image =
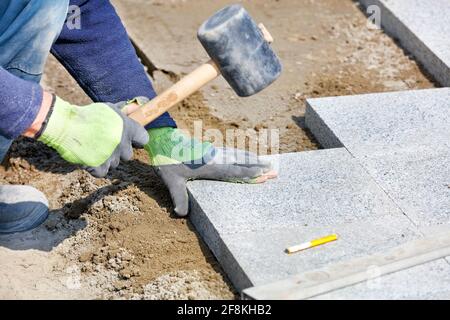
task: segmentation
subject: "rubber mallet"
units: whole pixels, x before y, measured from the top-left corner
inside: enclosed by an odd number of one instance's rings
[[[258,26],[248,13],[241,5],[235,4],[221,10],[203,23],[198,32],[198,38],[209,55],[211,60],[198,68],[152,100],[130,115],[130,117],[143,125],[147,125],[158,117],[220,75],[224,77],[239,96],[244,97],[256,94],[271,84],[280,76],[282,68],[279,60],[269,44],[274,40],[262,24]]]

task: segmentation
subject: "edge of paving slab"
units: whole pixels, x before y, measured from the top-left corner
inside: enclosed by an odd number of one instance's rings
[[[432,49],[417,36],[398,16],[387,7],[383,1],[377,0],[358,0],[364,9],[374,5],[378,6],[381,10],[381,26],[386,33],[395,39],[398,39],[403,48],[412,53],[415,57],[435,80],[444,86],[450,86],[450,66],[446,64],[443,60],[434,53]]]
[[[189,216],[190,220],[195,227],[197,231],[213,253],[230,280],[237,289],[248,288],[253,286],[253,284],[245,272],[237,262],[233,255],[220,235],[220,234],[193,196],[190,191],[188,191],[190,204],[190,214]]]
[[[320,115],[316,111],[309,101],[311,99],[307,99],[306,101],[305,122],[306,126],[311,132],[315,138],[324,149],[340,148],[345,147],[339,139],[333,132],[329,126],[325,123]]]

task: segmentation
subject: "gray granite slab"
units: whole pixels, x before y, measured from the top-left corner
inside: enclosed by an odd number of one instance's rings
[[[277,156],[279,167],[279,178],[262,185],[239,185],[208,181],[197,181],[188,183],[192,201],[191,220],[219,261],[238,290],[284,278],[293,274],[337,261],[375,252],[386,246],[393,246],[418,235],[414,230],[414,226],[350,154],[344,149],[333,149]],[[282,251],[289,246],[323,236],[334,232],[340,234],[342,238],[337,242],[297,256],[288,256]]]
[[[368,255],[397,246],[405,242],[420,237],[414,225],[403,215],[384,215],[374,218],[370,218],[360,221],[341,223],[316,227],[305,226],[276,228],[268,227],[264,230],[256,232],[244,232],[233,234],[222,234],[222,240],[228,250],[222,257],[225,265],[232,265],[234,260],[239,262],[240,268],[245,276],[233,282],[238,289],[244,289],[250,286],[257,286],[284,279],[294,275],[324,267],[339,262]],[[286,254],[285,249],[290,246],[306,242],[319,237],[335,233],[340,236],[338,241],[293,255]],[[233,280],[238,270],[234,269],[228,276]],[[218,252],[223,252],[219,248]]]
[[[450,86],[450,14],[450,1],[446,0],[362,0],[358,1],[366,8],[372,5],[378,6],[381,11],[381,24],[384,30],[394,38],[399,40],[401,45],[408,51],[411,52],[435,79],[445,86]]]
[[[223,233],[265,230],[270,226],[271,228],[282,227],[289,225],[302,226],[306,225],[312,226],[332,225],[336,223],[359,221],[382,214],[399,214],[398,208],[392,206],[390,199],[384,194],[358,163],[345,149],[334,149],[281,155],[274,158],[279,160],[279,178],[268,182],[262,185],[245,185],[211,181],[195,181],[189,184],[189,189],[194,197],[208,215],[208,219]]]
[[[256,299],[332,299],[341,298],[356,299],[360,298],[369,299],[389,298],[395,299],[404,298],[443,297],[450,289],[449,283],[450,277],[450,266],[444,258],[450,251],[449,227],[445,226],[435,230],[432,236],[408,240],[400,245],[390,246],[386,245],[374,247],[377,252],[349,259],[336,260],[326,266],[321,266],[313,270],[303,271],[282,280],[250,288],[242,292],[245,297]],[[346,239],[353,241],[358,240],[346,235]],[[393,223],[391,228],[398,228],[397,224]],[[395,244],[395,239],[385,237]],[[364,236],[357,235],[364,243]],[[429,265],[422,268],[415,268],[422,265]],[[375,230],[372,226],[367,230]],[[437,261],[442,263],[430,264]],[[353,227],[352,232],[358,229]],[[413,283],[416,277],[417,284]],[[392,274],[397,276],[387,277]]]
[[[377,153],[371,154],[368,149],[359,159],[368,172],[377,182],[380,186],[414,223],[422,228],[450,223],[450,152],[438,151],[440,152],[423,152],[419,149],[412,148],[407,150],[403,149],[397,153],[393,152],[382,155]],[[357,154],[363,154],[362,150],[358,150]],[[424,230],[424,234],[429,233]]]
[[[308,100],[308,108],[306,122],[313,134],[328,147],[333,147],[333,141],[338,141],[353,155],[369,174],[410,219],[422,227],[436,225],[450,222],[450,149],[450,88],[400,92]]]
[[[440,259],[384,276],[372,279],[366,282],[364,282],[312,298],[312,300],[347,299],[368,299],[411,300],[436,300],[441,299],[446,300],[450,298],[450,266],[444,259]]]
[[[222,248],[226,242],[225,261],[233,260],[238,269],[233,269],[232,274],[242,274],[238,280],[245,284],[259,285],[349,259],[382,251],[421,234],[431,236],[450,221],[450,104],[450,89],[427,90],[364,95],[347,97],[314,99],[308,100],[306,123],[312,132],[324,146],[332,149],[294,155],[297,161],[286,157],[286,165],[281,161],[280,170],[290,172],[285,176],[281,175],[281,182],[292,175],[296,181],[310,181],[312,188],[308,187],[308,183],[285,188],[282,193],[291,194],[293,190],[303,191],[315,200],[308,203],[312,208],[316,200],[320,205],[315,208],[335,207],[334,211],[348,212],[339,216],[329,216],[330,209],[323,215],[301,202],[307,213],[303,215],[289,214],[306,225],[279,226],[275,224],[280,221],[288,222],[290,217],[284,215],[287,207],[279,207],[279,215],[260,214],[266,228],[258,228],[258,220],[250,220],[252,229],[239,233],[220,234]],[[443,259],[379,278],[378,284],[368,290],[366,284],[359,284],[318,297],[324,299],[340,298],[365,299],[390,298],[394,299],[439,298],[448,296],[450,267],[447,259]],[[299,257],[283,256],[281,249],[289,242],[302,242],[313,234],[341,232],[344,240],[315,250],[305,252]],[[365,189],[384,196],[377,198],[372,195],[366,198],[351,192],[364,189],[361,177],[374,186]],[[386,203],[402,213],[381,214]],[[240,200],[244,207],[231,203],[237,212],[247,212],[246,199]],[[338,196],[341,200],[329,205],[327,201]],[[348,190],[345,183],[335,183],[331,181],[349,181],[351,186]],[[226,193],[226,200],[238,196],[234,193]],[[213,210],[207,204],[208,216]],[[320,195],[313,194],[310,190],[318,190]],[[357,208],[353,213],[344,209]]]
[[[313,134],[325,148],[344,146],[353,154],[360,149],[365,149],[369,147],[382,154],[393,148],[396,153],[399,149],[419,148],[420,152],[434,152],[438,149],[450,150],[450,88],[419,90],[338,97],[319,98],[307,100],[306,124]]]

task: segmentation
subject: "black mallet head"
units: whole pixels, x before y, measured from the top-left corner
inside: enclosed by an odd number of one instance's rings
[[[200,28],[198,32],[198,38],[209,55],[217,65],[224,77],[239,96],[244,97],[250,96],[259,92],[271,84],[280,76],[282,69],[281,63],[269,44],[260,28],[241,5],[237,4],[226,7],[221,10],[208,19]]]

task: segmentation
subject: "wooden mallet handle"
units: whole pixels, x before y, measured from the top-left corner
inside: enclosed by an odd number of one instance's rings
[[[136,111],[128,116],[144,126],[150,123],[167,111],[172,107],[200,89],[205,85],[216,78],[221,74],[218,67],[214,61],[211,60],[204,64],[186,76],[167,90],[153,99]]]

